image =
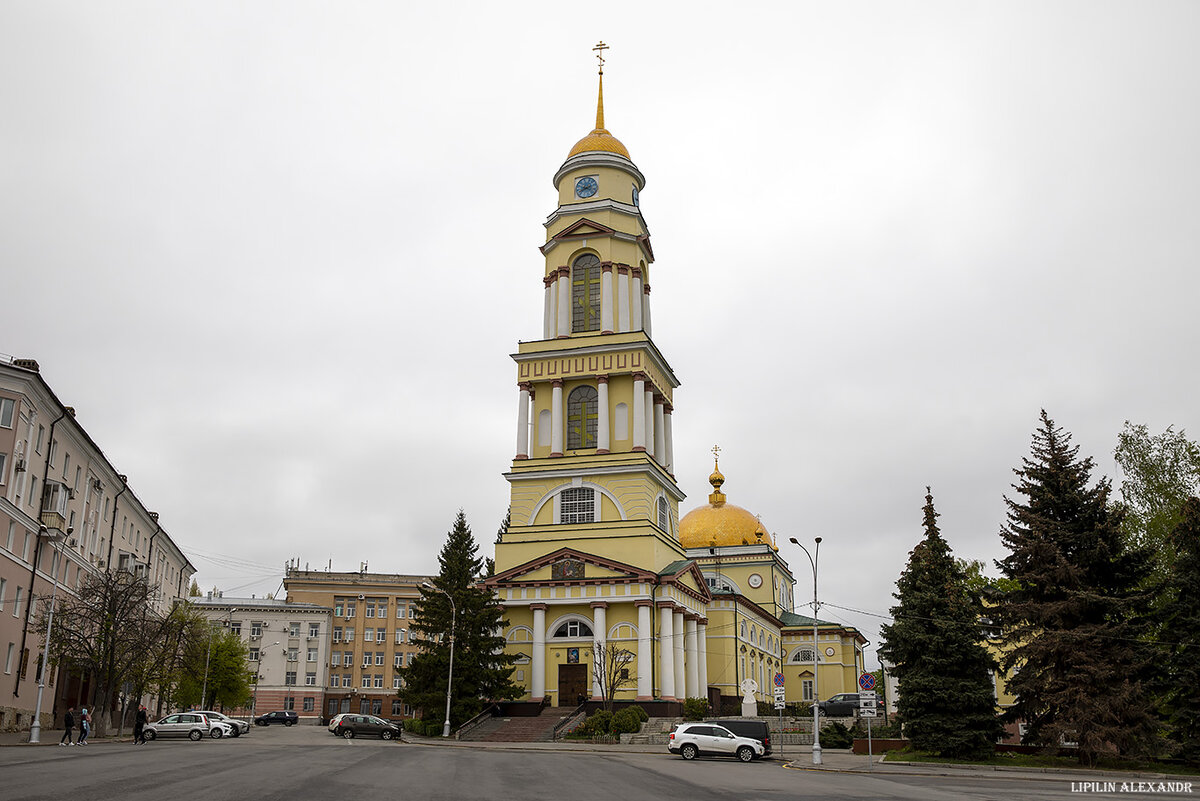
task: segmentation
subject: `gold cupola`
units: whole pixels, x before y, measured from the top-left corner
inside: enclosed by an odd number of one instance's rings
[[[719,471],[719,464],[715,458],[713,474],[708,479],[714,490],[708,497],[708,504],[692,510],[681,519],[679,525],[679,537],[681,545],[686,549],[766,544],[777,550],[771,535],[756,516],[742,507],[728,503],[726,494],[721,491],[726,477]]]
[[[623,144],[605,128],[603,105],[603,73],[601,68],[599,79],[599,88],[595,128],[572,147],[568,155],[568,159],[585,152],[606,152],[613,153],[631,159],[629,152]]]

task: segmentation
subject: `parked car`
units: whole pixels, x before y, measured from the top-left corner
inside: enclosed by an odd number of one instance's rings
[[[400,727],[395,724],[370,715],[343,714],[336,717],[335,723],[331,723],[330,731],[339,736],[349,739],[359,736],[378,736],[385,740],[399,739],[401,731]]]
[[[351,713],[339,713],[330,720],[328,727],[328,731],[335,734],[339,723],[343,718],[348,716]]]
[[[214,726],[222,733],[217,736],[223,736],[227,728],[224,724],[215,721],[211,722],[206,715],[196,712],[170,714],[156,722],[147,724],[144,729],[144,735],[147,740],[169,737],[186,737],[196,742],[206,736],[210,736]]]
[[[838,693],[823,701],[819,701],[818,705],[822,714],[828,717],[850,717],[855,715],[859,705],[859,693]]]
[[[724,726],[710,723],[693,723],[681,725],[669,734],[668,752],[679,754],[686,760],[692,760],[699,756],[733,756],[743,762],[749,762],[758,757],[764,756],[765,748],[760,740],[752,738],[738,736]]]
[[[766,721],[759,719],[723,719],[717,720],[704,721],[705,724],[722,726],[740,737],[748,737],[758,740],[763,744],[765,757],[771,755],[772,751],[770,732]]]
[[[232,718],[219,712],[204,710],[198,711],[212,720],[219,721],[228,725],[231,730],[231,736],[236,737],[248,732],[251,726],[248,721]]]
[[[268,726],[274,724],[281,724],[285,726],[292,726],[298,722],[298,716],[296,712],[292,711],[281,711],[267,713],[259,716],[254,719],[255,724],[259,726]]]

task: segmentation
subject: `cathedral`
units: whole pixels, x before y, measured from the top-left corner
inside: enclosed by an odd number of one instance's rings
[[[854,627],[819,620],[815,643],[812,619],[793,612],[796,579],[771,534],[753,513],[727,502],[719,465],[715,460],[708,503],[680,516],[684,494],[676,484],[672,416],[679,379],[652,337],[651,288],[655,257],[638,199],[647,182],[624,144],[605,128],[602,58],[595,127],[572,147],[553,178],[558,203],[544,225],[541,338],[520,342],[515,355],[518,397],[515,455],[506,476],[511,488],[510,526],[495,547],[495,574],[485,582],[505,609],[507,651],[517,658],[514,680],[526,689],[525,701],[571,707],[615,693],[616,701],[636,701],[656,715],[676,714],[686,698],[707,698],[716,714],[750,690],[756,700],[770,701],[777,674],[783,674],[788,702],[813,700],[817,677],[821,697],[854,689],[866,641]]]

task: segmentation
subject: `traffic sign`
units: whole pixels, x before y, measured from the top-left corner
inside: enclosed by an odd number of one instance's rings
[[[782,673],[776,673],[774,676],[774,686],[780,688],[784,687],[785,683],[784,676]]]
[[[785,703],[781,698],[777,698],[774,703],[774,710],[785,710]]]
[[[859,676],[858,683],[862,690],[875,690],[876,682],[874,675],[870,673],[864,672]]]
[[[773,692],[774,696],[777,701],[785,699],[786,690],[782,687],[774,687]]]
[[[859,710],[859,718],[873,718],[878,717],[877,710],[873,708],[869,709],[864,708]]]

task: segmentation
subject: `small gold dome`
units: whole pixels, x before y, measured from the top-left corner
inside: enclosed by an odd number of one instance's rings
[[[593,151],[599,151],[615,153],[629,159],[630,155],[625,146],[605,128],[603,109],[603,79],[601,73],[600,78],[596,122],[595,128],[572,147],[567,158],[571,158],[581,153]]]
[[[716,465],[708,480],[715,491],[709,495],[709,503],[687,513],[679,522],[679,540],[684,549],[749,545],[766,543],[774,547],[773,538],[757,517],[742,507],[727,503],[725,494],[720,491],[725,479]]]

